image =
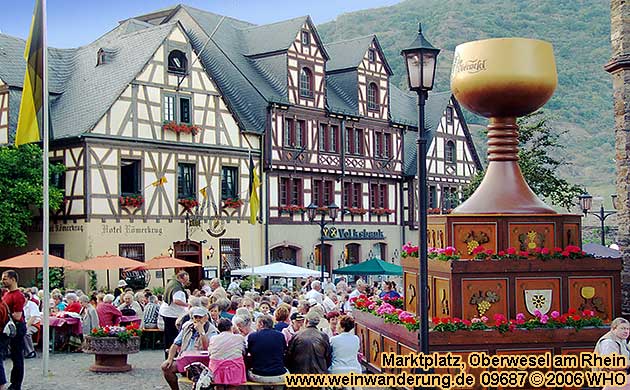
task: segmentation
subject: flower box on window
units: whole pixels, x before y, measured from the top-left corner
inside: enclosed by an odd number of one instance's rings
[[[119,202],[122,207],[132,207],[137,208],[141,207],[144,201],[143,195],[137,194],[136,195],[132,195],[122,196],[119,198]]]
[[[322,215],[327,215],[329,211],[329,208],[326,206],[320,206],[322,207],[317,207],[316,213]]]
[[[368,211],[364,208],[358,207],[351,207],[346,209],[349,214],[354,215],[365,215],[367,212]]]
[[[441,208],[428,208],[427,211],[428,214],[440,214],[441,212]]]
[[[285,206],[281,206],[279,207],[281,215],[283,213],[287,213],[291,215],[296,214],[302,214],[306,211],[306,207],[298,205],[289,205]]]
[[[183,199],[178,199],[178,203],[186,210],[190,210],[195,207],[196,207],[200,204],[199,203],[196,199],[192,198],[181,198]]]
[[[239,208],[243,205],[243,201],[241,199],[237,198],[229,198],[224,200],[223,207],[226,208],[230,208],[235,209]]]
[[[165,122],[161,128],[165,131],[171,131],[177,133],[189,133],[193,135],[193,136],[200,132],[201,128],[195,125],[189,125],[184,123],[180,124],[173,122]]]
[[[394,211],[393,209],[385,208],[376,208],[371,210],[371,214],[379,216],[387,215],[386,216],[390,215],[394,213]]]

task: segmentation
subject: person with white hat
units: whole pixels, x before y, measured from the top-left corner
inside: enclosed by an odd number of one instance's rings
[[[117,287],[114,291],[114,297],[117,298],[125,292],[125,289],[128,285],[126,281],[122,279],[121,278],[118,282]]]
[[[206,308],[202,307],[193,307],[190,311],[192,319],[183,324],[181,330],[175,339],[169,350],[167,359],[162,363],[161,368],[165,379],[169,385],[174,390],[178,390],[177,375],[177,366],[174,361],[183,351],[204,351],[208,349],[209,339],[207,332],[207,326],[209,314]]]

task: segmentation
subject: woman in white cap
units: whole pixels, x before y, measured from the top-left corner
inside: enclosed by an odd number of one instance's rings
[[[117,288],[114,291],[114,297],[117,298],[125,292],[125,289],[128,285],[125,280],[121,279],[118,282]]]

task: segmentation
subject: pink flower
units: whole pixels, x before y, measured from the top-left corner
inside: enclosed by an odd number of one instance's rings
[[[547,248],[543,248],[540,253],[543,255],[548,255],[550,254],[550,250]]]
[[[520,251],[519,254],[519,256],[524,257],[528,257],[529,253],[526,251]]]
[[[443,253],[447,256],[452,256],[456,253],[456,249],[454,247],[448,246],[450,247],[445,248]]]
[[[537,308],[534,312],[534,315],[539,318],[541,318],[542,314]]]
[[[516,249],[517,248],[511,247],[507,249],[507,254],[511,255],[515,255],[516,253]]]
[[[499,251],[498,254],[499,256],[504,257],[506,254],[506,252],[504,251]]]
[[[479,319],[484,323],[486,323],[488,321],[488,317],[484,316],[483,316]]]
[[[471,321],[471,323],[478,323],[482,322],[481,319],[474,317],[476,318],[472,318]]]
[[[562,256],[564,257],[568,257],[570,256],[570,252],[565,250],[566,251],[561,252]]]
[[[560,313],[557,311],[552,311],[551,314],[551,318],[554,319],[554,320],[559,318],[560,317]]]
[[[485,254],[488,255],[493,255],[494,251],[491,249],[489,249],[485,251]]]
[[[546,324],[548,322],[549,318],[546,314],[541,316],[540,321],[542,324]]]
[[[517,321],[524,321],[525,319],[525,315],[522,313],[517,313],[516,318]]]

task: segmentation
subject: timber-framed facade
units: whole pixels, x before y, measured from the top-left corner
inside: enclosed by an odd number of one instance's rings
[[[175,256],[203,265],[193,273],[194,279],[223,275],[229,269],[278,261],[314,268],[324,266],[326,271],[373,256],[396,262],[409,230],[414,228],[413,216],[418,189],[413,190],[417,120],[415,98],[390,83],[392,73],[376,35],[324,44],[309,16],[260,26],[179,4],[171,8],[121,21],[119,26],[87,46],[76,49],[52,49],[55,73],[51,75],[51,115],[54,134],[50,159],[68,167],[59,184],[66,191],[63,207],[52,217],[51,242],[66,258],[79,261],[108,252],[145,260],[173,249]],[[428,161],[432,208],[447,209],[454,205],[451,200],[481,167],[461,111],[450,92],[431,94],[427,103],[428,122],[433,138]],[[13,141],[22,76],[0,62],[0,144]],[[308,222],[304,209],[312,203],[323,209],[334,202],[342,210],[322,249],[319,245],[319,228]],[[262,183],[258,193],[262,203],[254,224],[249,224],[250,157]],[[0,39],[12,57],[19,58],[24,41],[1,34]],[[31,247],[40,245],[36,226],[31,237]],[[78,276],[73,280],[83,286],[87,281]],[[100,273],[99,287],[105,284]]]

